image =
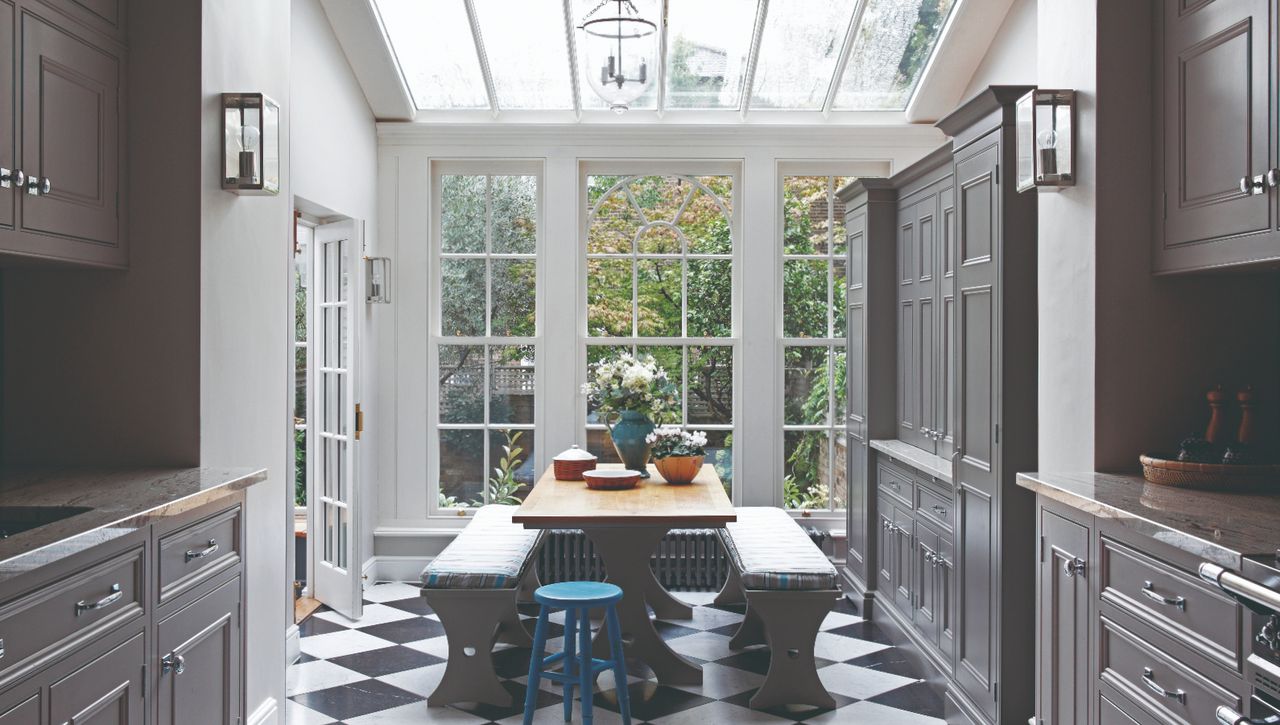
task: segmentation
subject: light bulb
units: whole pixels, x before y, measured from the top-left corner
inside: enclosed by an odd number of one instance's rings
[[[1058,135],[1056,131],[1052,129],[1046,129],[1037,134],[1037,147],[1043,149],[1057,149]]]

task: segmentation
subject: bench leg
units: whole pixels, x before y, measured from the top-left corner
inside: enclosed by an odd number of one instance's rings
[[[430,589],[424,591],[424,595],[444,627],[449,649],[446,668],[439,685],[428,697],[428,706],[437,707],[459,702],[480,702],[508,708],[512,703],[512,696],[502,685],[495,671],[491,652],[504,616],[515,607],[514,590],[458,590]]]
[[[735,566],[730,565],[728,575],[725,583],[715,599],[713,600],[713,604],[720,605],[741,604],[746,601],[740,575]]]
[[[537,560],[541,547],[540,545],[531,555],[535,560],[528,565],[528,571],[522,579],[518,587],[517,601],[521,603],[534,603],[533,593],[542,585],[537,572]]]
[[[766,639],[770,649],[770,665],[764,683],[748,703],[752,709],[765,709],[782,705],[809,705],[833,710],[837,705],[818,677],[814,652],[816,637],[826,615],[835,607],[839,591],[749,591],[747,593],[748,611],[756,611],[764,626]]]
[[[729,648],[736,651],[755,645],[766,644],[765,625],[755,607],[748,603],[744,618],[739,627],[729,642]]]

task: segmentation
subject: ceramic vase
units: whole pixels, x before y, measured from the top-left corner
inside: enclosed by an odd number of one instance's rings
[[[654,431],[655,426],[644,414],[633,411],[622,411],[618,422],[611,427],[611,438],[618,455],[627,469],[638,471],[644,478],[648,478],[647,464],[650,458],[652,446],[645,438]]]
[[[704,456],[671,456],[655,460],[655,465],[662,478],[671,484],[688,484],[694,480],[702,468],[704,461]]]

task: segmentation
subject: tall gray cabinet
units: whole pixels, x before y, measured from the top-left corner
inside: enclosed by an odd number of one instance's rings
[[[1010,171],[1014,168],[1013,104],[1028,88],[996,86],[982,92],[937,124],[953,141],[888,180],[861,180],[843,191],[850,253],[849,332],[849,549],[844,579],[868,602],[871,616],[913,646],[907,649],[945,685],[948,720],[981,724],[1025,722],[1033,711],[1034,658],[1031,646],[1034,598],[1033,497],[1015,485],[1015,472],[1036,468],[1036,195],[1016,193]]]

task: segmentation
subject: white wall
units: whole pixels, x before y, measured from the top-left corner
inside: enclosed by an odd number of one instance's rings
[[[295,198],[365,223],[366,255],[378,256],[376,215],[378,195],[377,180],[377,142],[375,122],[363,92],[352,71],[319,0],[292,0],[291,37],[291,192]],[[379,462],[389,458],[382,422],[386,407],[373,399],[381,366],[388,365],[387,356],[379,354],[372,344],[363,347],[361,384],[364,394],[357,397],[366,412],[366,432],[359,444],[358,506],[361,520],[358,550],[361,560],[372,553]],[[394,310],[387,305],[358,305],[357,312],[364,314],[366,331],[391,319]]]
[[[989,85],[1035,85],[1037,81],[1037,0],[1014,0],[1002,22],[986,54],[977,66],[962,97],[967,100]]]
[[[285,631],[291,617],[285,556],[292,540],[286,538],[288,478],[291,432],[291,214],[289,174],[284,172],[279,196],[240,196],[221,190],[218,179],[222,138],[219,94],[226,91],[260,91],[282,103],[282,128],[290,120],[290,5],[288,0],[204,0],[201,45],[203,49],[203,120],[201,138],[201,462],[206,465],[266,467],[269,481],[250,489],[247,505],[247,580],[249,600],[245,620],[247,645],[246,703],[249,714],[274,697],[278,708],[276,722],[283,722],[285,683]],[[289,169],[288,134],[281,138],[282,169]]]

